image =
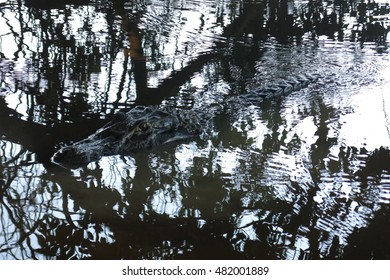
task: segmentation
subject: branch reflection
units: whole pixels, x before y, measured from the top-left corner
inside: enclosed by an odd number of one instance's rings
[[[389,127],[388,116],[390,100],[387,95],[389,62],[387,57],[389,5],[368,1],[218,1],[203,3],[191,1],[56,1],[30,1],[7,2],[0,8],[0,91],[0,226],[0,258],[5,259],[290,259],[388,258],[389,246],[381,231],[388,224],[389,186]],[[139,104],[209,109],[220,108],[201,138],[165,149],[125,156],[111,156],[77,169],[69,170],[51,164],[50,157],[59,146],[87,137],[115,114]],[[257,103],[239,97],[255,88],[312,72],[321,74],[318,82],[287,95],[259,98]],[[373,246],[360,241],[365,240],[375,241]],[[369,113],[368,107],[379,109]]]

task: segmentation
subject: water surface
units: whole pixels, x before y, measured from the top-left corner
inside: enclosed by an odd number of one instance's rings
[[[151,1],[117,3],[93,1],[82,4],[69,3],[60,7],[37,7],[33,1],[8,1],[0,4],[0,135],[0,226],[0,258],[5,259],[384,259],[389,258],[390,147],[390,66],[387,34],[369,29],[377,22],[387,28],[390,7],[386,2],[375,4],[358,1],[338,1],[334,4],[320,1]],[[155,105],[218,110],[206,132],[196,139],[159,150],[124,156],[109,156],[81,168],[65,169],[52,163],[50,158],[57,149],[90,135],[120,111],[125,112],[136,105]],[[319,80],[302,89],[250,102],[239,98],[253,89],[300,75],[316,74]]]

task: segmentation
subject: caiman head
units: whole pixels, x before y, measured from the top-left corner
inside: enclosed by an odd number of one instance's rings
[[[63,147],[53,155],[52,161],[57,164],[69,168],[73,168],[81,166],[97,160],[104,156],[117,155],[129,155],[136,152],[155,149],[170,143],[187,140],[199,134],[202,128],[202,123],[198,115],[186,110],[175,108],[136,107],[127,113],[119,113],[115,115],[114,119],[96,132],[85,139],[68,146]]]

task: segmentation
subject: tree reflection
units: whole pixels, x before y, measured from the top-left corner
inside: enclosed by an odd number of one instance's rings
[[[24,77],[15,73],[13,82],[9,75],[2,83],[17,85],[32,101],[30,107],[38,108],[47,121],[56,122],[60,115],[62,121],[73,121],[76,115],[93,117],[104,112],[109,115],[112,111],[131,106],[132,102],[140,104],[159,103],[168,96],[177,95],[177,87],[185,82],[189,77],[217,54],[223,53],[226,49],[225,38],[254,35],[255,40],[263,40],[272,35],[282,41],[298,39],[308,32],[313,32],[314,38],[323,34],[332,36],[337,32],[340,40],[346,39],[345,31],[351,32],[350,40],[375,41],[384,45],[388,30],[384,17],[388,12],[388,6],[375,3],[336,2],[332,5],[318,1],[311,1],[306,5],[294,6],[293,1],[273,1],[251,3],[246,1],[234,3],[229,8],[218,3],[215,17],[219,18],[216,24],[199,20],[199,26],[190,26],[186,18],[192,15],[174,1],[169,1],[161,5],[155,4],[147,6],[141,3],[99,2],[94,6],[82,6],[83,2],[77,2],[78,6],[65,6],[59,10],[49,6],[44,10],[36,5],[44,2],[29,1],[27,10],[20,2],[3,7],[3,20],[8,26],[10,33],[7,38],[18,50],[13,54],[15,58],[24,59],[31,75]],[[194,29],[203,41],[196,46],[191,41],[192,37],[183,42],[180,36],[187,26]],[[223,27],[223,31],[218,38],[207,31],[206,25],[217,30]],[[170,49],[172,43],[169,38],[176,38],[174,55]],[[17,69],[4,69],[6,73],[12,74]],[[8,24],[16,20],[20,23],[18,27]],[[13,18],[7,11],[16,11]],[[223,15],[224,11],[229,11],[225,19]],[[347,19],[356,23],[346,24]],[[167,79],[172,71],[177,72]],[[132,58],[130,68],[128,57]],[[10,58],[5,53],[3,58]],[[191,33],[183,34],[188,37]]]
[[[48,210],[58,209],[58,192],[52,188],[52,183],[42,179],[43,169],[39,164],[34,164],[34,156],[19,146],[5,141],[1,141],[1,175],[2,179],[1,198],[1,222],[3,230],[1,246],[1,251],[5,258],[25,259],[28,258],[37,258],[36,231],[40,223],[48,217]]]
[[[29,1],[8,3],[0,7],[0,19],[3,27],[0,68],[0,152],[1,227],[0,244],[1,257],[11,259],[163,259],[260,258],[279,259],[360,258],[388,258],[388,249],[380,250],[381,243],[388,247],[385,240],[376,236],[386,221],[388,198],[388,167],[380,164],[388,161],[388,151],[384,148],[374,152],[341,144],[339,138],[330,136],[333,128],[342,125],[340,108],[329,103],[329,95],[339,91],[349,94],[345,89],[360,81],[356,76],[345,79],[326,62],[329,53],[322,53],[318,46],[321,36],[340,41],[371,41],[386,49],[388,29],[386,19],[390,7],[370,1],[309,1],[303,4],[298,1],[215,1],[214,7],[190,1],[130,1],[56,1]],[[57,146],[85,137],[98,128],[117,111],[128,109],[136,104],[209,108],[226,100],[227,95],[238,95],[247,89],[253,77],[255,86],[313,69],[313,65],[326,71],[330,78],[290,96],[276,97],[255,105],[227,104],[211,125],[207,137],[159,151],[129,156],[110,157],[76,170],[65,170],[50,163],[50,157]],[[363,243],[361,252],[356,252],[355,247],[365,237],[379,241],[372,247]],[[308,136],[298,126],[308,122],[314,134]],[[349,62],[344,56],[333,64]],[[275,53],[264,59],[266,51]],[[9,43],[12,51],[4,47]]]

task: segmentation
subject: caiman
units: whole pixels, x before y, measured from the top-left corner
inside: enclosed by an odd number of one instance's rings
[[[52,157],[52,161],[57,164],[67,168],[76,168],[98,160],[105,156],[118,155],[130,155],[137,152],[151,150],[162,147],[168,144],[188,141],[203,133],[207,124],[214,116],[219,111],[203,109],[186,109],[158,106],[152,106],[146,107],[138,106],[125,113],[117,113],[111,121],[87,138],[64,147],[57,151]],[[243,104],[257,102],[275,95],[286,94],[296,91],[308,86],[312,82],[317,79],[317,76],[311,75],[300,76],[278,82],[274,84],[257,88],[241,95],[232,96],[226,103]]]

